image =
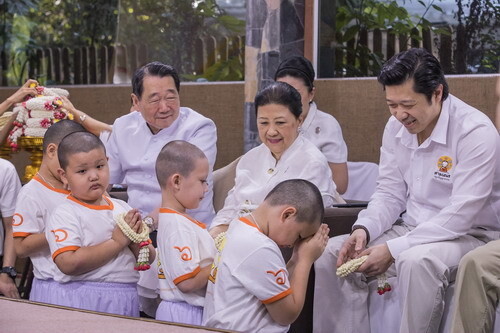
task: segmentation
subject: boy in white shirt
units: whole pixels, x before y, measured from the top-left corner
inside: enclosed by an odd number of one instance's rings
[[[77,132],[64,137],[58,147],[58,158],[61,167],[58,171],[64,183],[69,185],[71,193],[54,211],[51,215],[45,231],[53,259],[59,269],[54,272],[54,280],[59,283],[53,292],[53,299],[55,304],[83,309],[129,316],[139,316],[139,303],[137,289],[139,274],[136,270],[141,269],[142,260],[135,265],[136,259],[144,251],[140,248],[147,247],[150,264],[154,259],[154,248],[147,242],[149,231],[142,221],[138,209],[132,209],[124,201],[108,198],[105,194],[109,178],[109,170],[104,145],[95,135],[87,132]],[[139,233],[143,237],[135,237],[142,243],[132,242],[130,236]],[[120,228],[129,226],[127,236]]]
[[[45,235],[45,229],[50,213],[69,195],[70,191],[66,189],[57,171],[59,167],[57,152],[58,145],[65,136],[74,132],[85,131],[82,126],[71,120],[62,120],[49,127],[44,136],[43,145],[43,157],[39,171],[27,184],[23,186],[17,198],[16,210],[13,219],[13,233],[15,249],[18,257],[30,257],[33,265],[34,277],[29,299],[33,301],[51,303],[51,288],[56,284],[53,280],[55,265],[51,257],[49,247]]]
[[[159,213],[159,221],[157,241],[158,247],[158,261],[160,294],[162,301],[156,312],[156,319],[195,325],[201,325],[206,287],[210,270],[216,251],[214,242],[203,223],[197,221],[186,214],[186,209],[196,209],[208,190],[207,179],[209,171],[209,163],[204,153],[194,145],[184,141],[171,141],[163,147],[158,156],[156,163],[156,170],[157,178],[162,190],[162,203]]]
[[[267,195],[263,203],[249,215],[237,219],[231,223],[214,262],[208,284],[203,321],[204,325],[217,328],[248,332],[287,332],[291,323],[295,321],[303,307],[310,268],[315,260],[321,255],[328,241],[328,227],[321,223],[324,213],[322,198],[318,188],[309,181],[298,179],[282,181]],[[295,246],[292,257],[286,265],[279,248],[285,246]]]

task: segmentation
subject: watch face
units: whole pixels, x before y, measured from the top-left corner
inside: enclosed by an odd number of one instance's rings
[[[3,267],[1,270],[2,273],[6,273],[7,274],[12,278],[16,278],[17,276],[17,272],[14,267]]]

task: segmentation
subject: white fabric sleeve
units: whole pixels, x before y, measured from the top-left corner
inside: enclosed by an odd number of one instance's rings
[[[67,206],[58,206],[49,219],[45,233],[53,258],[58,254],[68,251],[74,251],[82,246],[81,232],[80,225],[78,218],[71,210],[67,209]]]
[[[343,138],[342,131],[340,125],[336,119],[333,116],[331,119],[331,124],[329,124],[329,138],[321,148],[321,150],[327,159],[331,163],[346,163],[348,155],[347,146]]]
[[[359,213],[358,218],[355,225],[363,225],[368,229],[371,240],[375,239],[388,229],[390,229],[401,213],[406,209],[407,191],[407,186],[404,180],[403,176],[398,167],[395,145],[396,143],[394,130],[391,130],[391,121],[390,119],[385,128],[382,143],[379,168],[379,175],[377,181],[377,188],[371,199],[367,208]]]
[[[120,127],[115,125],[116,123],[113,126],[113,130],[106,141],[103,141],[106,149],[106,154],[108,158],[108,163],[110,176],[109,183],[112,184],[119,184],[123,183],[124,179],[124,173],[123,171],[119,153],[119,143],[116,131]]]
[[[209,162],[210,170],[212,171],[215,163],[217,152],[217,148],[216,144],[217,140],[217,132],[216,127],[214,122],[207,118],[207,121],[202,124],[190,139],[190,143],[194,144],[203,151],[207,158]]]
[[[333,199],[336,198],[336,186],[332,179],[331,169],[329,167],[327,163],[323,163],[323,161],[314,160],[306,162],[300,173],[293,178],[295,178],[307,180],[317,186],[322,195],[324,207],[330,207],[337,200]]]
[[[234,277],[252,294],[265,304],[269,304],[285,297],[293,291],[290,288],[290,283],[284,260],[281,254],[269,247],[262,247],[249,254],[233,272]]]
[[[10,162],[6,161],[0,161],[3,165],[2,166],[2,170],[3,176],[0,180],[0,215],[4,217],[8,217],[12,216],[15,212],[15,208],[18,194],[21,188],[21,184],[15,168]]]
[[[32,234],[42,233],[45,229],[41,227],[44,225],[43,218],[43,213],[39,201],[32,197],[27,191],[21,190],[18,196],[18,200],[16,206],[16,215],[12,224],[14,237],[25,237]]]
[[[158,244],[158,250],[163,265],[167,270],[174,284],[176,284],[193,277],[197,275],[200,269],[200,256],[196,234],[188,228],[181,227],[173,233],[169,233],[167,241],[162,244]],[[180,224],[184,222],[179,222]]]

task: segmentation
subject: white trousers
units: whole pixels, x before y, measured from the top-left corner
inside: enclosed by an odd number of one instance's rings
[[[444,306],[444,297],[445,291],[450,282],[454,281],[457,266],[461,258],[468,252],[486,242],[469,234],[453,240],[419,245],[402,252],[386,272],[387,277],[397,276],[398,282],[397,290],[390,291],[398,294],[401,312],[392,316],[401,316],[400,333],[438,332]],[[368,309],[368,280],[362,273],[354,273],[345,278],[336,277],[336,264],[339,251],[348,234],[336,237],[331,238],[323,254],[315,263],[316,278],[315,283],[314,316],[313,320],[314,332],[321,333],[326,332],[337,333],[370,333],[370,321]],[[392,228],[370,243],[370,246],[384,243],[389,240],[406,234],[413,229],[403,223],[395,223]],[[383,322],[391,320],[391,317],[375,319]]]

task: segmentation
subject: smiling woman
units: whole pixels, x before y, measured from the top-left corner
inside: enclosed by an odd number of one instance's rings
[[[280,182],[290,179],[304,179],[310,181],[319,188],[323,198],[323,204],[326,208],[336,202],[343,202],[336,190],[328,163],[323,154],[309,141],[298,135],[302,119],[301,97],[295,88],[284,82],[275,82],[257,94],[255,99],[256,115],[259,134],[262,144],[246,153],[240,160],[236,169],[235,185],[229,193],[224,205],[212,222],[211,234],[215,236],[226,229],[232,220],[253,211],[264,199],[267,194]]]

